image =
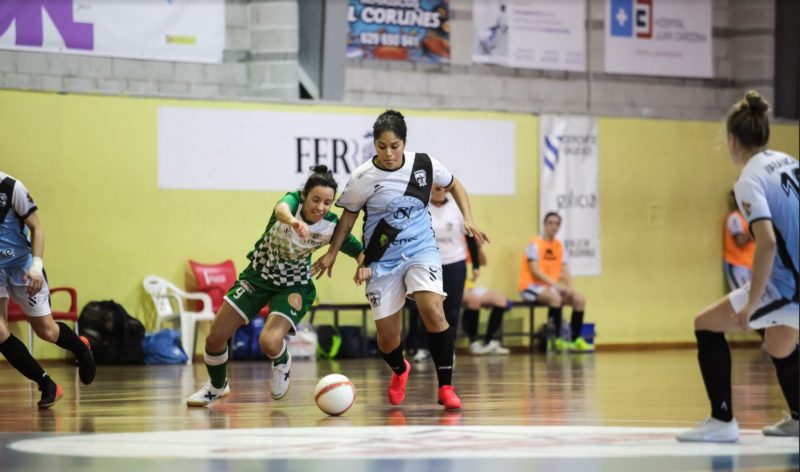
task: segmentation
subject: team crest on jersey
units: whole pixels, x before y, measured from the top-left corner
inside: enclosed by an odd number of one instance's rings
[[[747,217],[749,217],[751,213],[751,204],[748,202],[742,201],[742,207]]]
[[[302,298],[300,294],[298,293],[291,293],[288,297],[287,302],[288,300],[289,305],[296,310],[300,310],[302,307]]]
[[[414,176],[418,185],[418,186],[423,187],[427,186],[427,173],[425,170],[421,169],[414,172]]]
[[[2,208],[6,207],[8,202],[7,195],[4,193],[0,193],[0,208]]]

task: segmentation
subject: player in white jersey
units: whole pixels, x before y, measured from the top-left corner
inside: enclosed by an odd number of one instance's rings
[[[373,311],[381,355],[393,371],[388,391],[390,404],[398,405],[404,400],[410,365],[404,358],[401,342],[402,312],[406,297],[413,297],[428,332],[430,345],[439,383],[438,401],[447,410],[461,409],[461,402],[452,387],[453,341],[443,310],[444,297],[441,260],[427,207],[434,183],[443,187],[451,193],[463,214],[465,232],[481,242],[487,239],[473,221],[467,193],[462,184],[440,163],[426,154],[406,152],[406,125],[403,115],[393,110],[388,110],[379,116],[373,126],[374,145],[378,155],[356,168],[336,205],[345,208],[327,254],[315,263],[313,270],[318,277],[331,270],[340,247],[351,230],[361,210],[365,211],[364,224],[365,260],[359,267],[354,278],[357,284],[367,281],[366,294]]]
[[[724,333],[742,330],[765,328],[766,350],[774,363],[779,384],[789,407],[789,411],[779,423],[763,428],[763,434],[771,436],[800,436],[798,409],[800,382],[798,343],[798,327],[800,323],[799,286],[798,277],[800,242],[798,219],[800,215],[800,171],[797,160],[785,154],[767,149],[769,136],[768,105],[756,91],[749,91],[732,109],[727,118],[728,145],[731,157],[735,164],[745,166],[734,188],[738,205],[749,224],[755,240],[755,249],[751,282],[740,288],[704,310],[695,319],[695,333],[697,340],[700,369],[711,406],[711,416],[694,428],[677,436],[678,441],[733,442],[739,438],[738,424],[733,416],[731,398],[731,359]]]
[[[338,185],[326,166],[315,166],[302,191],[287,193],[276,205],[264,232],[248,255],[250,263],[239,275],[238,279],[225,297],[223,303],[215,317],[206,341],[204,358],[210,380],[186,400],[188,406],[205,406],[228,394],[230,389],[227,377],[228,347],[227,342],[239,327],[256,317],[261,309],[269,304],[270,314],[259,337],[260,349],[273,361],[272,370],[271,397],[277,401],[285,396],[289,389],[291,360],[285,339],[288,334],[295,334],[297,325],[314,302],[316,293],[310,270],[310,255],[330,241],[339,218],[330,211]],[[343,246],[343,251],[360,262],[363,258],[363,245],[352,235]]]
[[[74,353],[79,364],[79,376],[82,383],[89,384],[93,381],[96,368],[94,358],[86,338],[80,337],[63,322],[54,322],[51,314],[50,295],[43,263],[44,239],[44,229],[39,219],[36,204],[23,183],[0,171],[0,351],[10,364],[26,377],[37,383],[42,396],[38,408],[48,408],[61,398],[63,391],[45,372],[41,366],[32,356],[23,343],[10,332],[7,321],[8,298],[20,306],[37,336]],[[30,241],[26,232],[30,230]]]

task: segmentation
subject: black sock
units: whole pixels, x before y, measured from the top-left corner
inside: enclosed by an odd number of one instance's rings
[[[47,375],[39,363],[33,358],[31,354],[22,342],[12,334],[11,334],[7,340],[0,344],[0,351],[10,364],[22,374],[29,379],[37,383],[41,382]]]
[[[437,374],[439,387],[452,384],[453,361],[454,344],[449,329],[438,333],[429,333],[429,337],[431,349],[432,358],[437,369]]]
[[[468,309],[464,309],[463,315],[463,329],[465,333],[469,337],[470,343],[478,340],[479,310]]]
[[[502,326],[502,322],[504,314],[506,310],[502,307],[493,307],[490,313],[487,329],[485,337],[485,343],[489,343],[492,339],[498,339],[499,330]]]
[[[784,358],[772,358],[775,368],[779,384],[789,407],[792,419],[798,420],[798,403],[800,400],[800,353],[797,348],[788,356]]]
[[[583,325],[584,311],[573,310],[570,324],[572,340],[577,339],[580,335]]]
[[[383,358],[390,367],[395,374],[399,375],[403,374],[406,370],[403,354],[403,347],[401,343],[397,348],[389,353],[385,353],[381,351],[379,352]]]
[[[705,330],[695,331],[698,350],[698,361],[708,397],[711,403],[711,416],[722,421],[729,422],[733,419],[731,395],[731,358],[726,339],[723,333],[718,333]]]
[[[563,313],[562,307],[550,307],[548,310],[548,320],[553,322],[553,325],[555,329],[555,334],[557,337],[560,336],[561,330],[562,325]]]
[[[77,356],[86,351],[87,347],[80,339],[79,336],[72,331],[69,326],[62,322],[58,322],[56,323],[59,328],[59,334],[55,344],[60,347],[71,352]]]

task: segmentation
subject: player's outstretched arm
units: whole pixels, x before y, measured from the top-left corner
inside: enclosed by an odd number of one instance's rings
[[[350,234],[358,216],[358,212],[352,212],[344,210],[336,227],[327,253],[315,262],[312,267],[312,275],[318,279],[325,273],[330,277],[332,273],[332,269],[339,251],[347,238]]]

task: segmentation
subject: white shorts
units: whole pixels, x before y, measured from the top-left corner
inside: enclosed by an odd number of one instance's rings
[[[469,293],[473,296],[478,298],[484,295],[490,291],[487,288],[483,287],[476,286],[465,290],[465,293]]]
[[[536,302],[541,294],[547,290],[549,290],[557,293],[557,290],[551,286],[535,284],[531,284],[526,287],[526,289],[520,293],[521,297],[524,301],[531,302]]]
[[[406,297],[418,291],[425,291],[437,293],[445,297],[447,295],[443,290],[442,269],[440,265],[422,263],[418,261],[411,260],[392,271],[377,275],[373,272],[373,276],[366,285],[366,295],[372,308],[374,321],[393,315],[404,306]]]
[[[751,316],[749,321],[749,325],[753,330],[758,329],[781,325],[788,326],[796,329],[800,329],[800,305],[780,295],[780,294],[771,283],[768,283],[764,293],[759,301],[757,308]],[[743,308],[749,298],[750,284],[748,283],[740,288],[731,292],[728,296],[733,308],[737,312]]]
[[[9,267],[7,268],[0,268],[0,298],[11,298],[14,302],[20,306],[25,314],[30,317],[39,317],[51,314],[51,310],[49,298],[49,288],[45,279],[41,289],[35,294],[31,296],[27,292],[28,282],[23,283],[22,278],[26,271],[24,267]]]
[[[724,271],[729,290],[732,291],[744,286],[745,284],[750,282],[751,278],[751,270],[746,267],[734,265],[724,262]]]

